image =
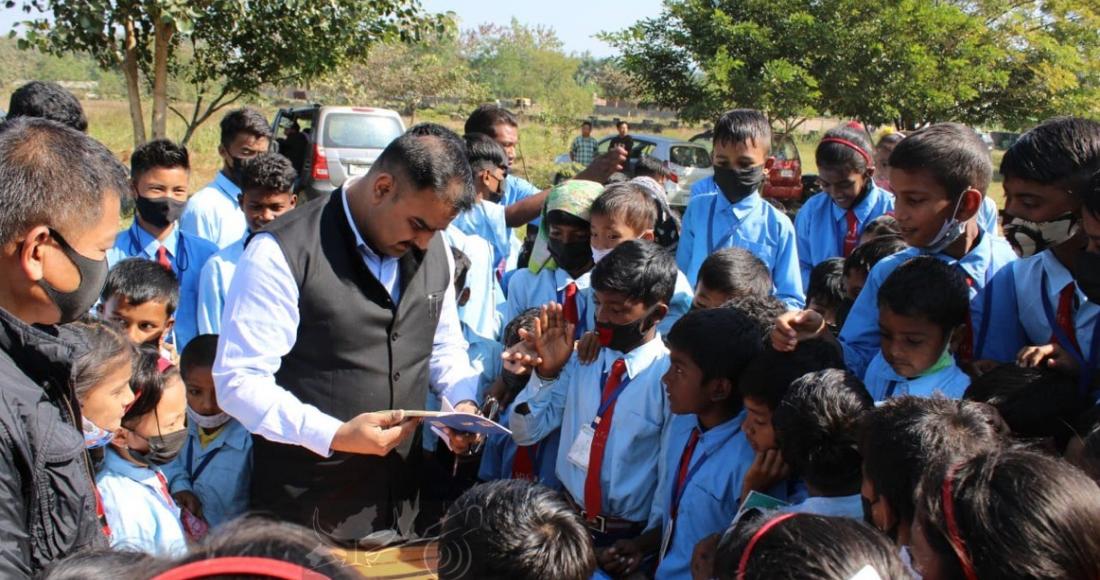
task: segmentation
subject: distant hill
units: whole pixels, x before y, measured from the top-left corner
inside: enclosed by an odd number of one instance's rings
[[[7,93],[16,88],[12,85],[18,81],[33,80],[58,81],[97,81],[97,96],[121,97],[126,93],[121,73],[102,71],[91,58],[81,54],[68,55],[64,57],[57,57],[44,54],[36,50],[20,50],[15,39],[0,37],[0,85]]]

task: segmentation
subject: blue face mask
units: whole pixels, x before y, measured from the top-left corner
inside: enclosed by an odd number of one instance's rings
[[[965,233],[965,222],[960,221],[957,217],[965,191],[959,198],[951,216],[943,225],[940,230],[934,238],[928,245],[921,249],[923,253],[930,255],[939,253],[949,246]]]
[[[111,443],[115,436],[114,432],[108,431],[96,425],[87,418],[82,418],[82,428],[84,439],[86,449],[94,449],[103,447]]]

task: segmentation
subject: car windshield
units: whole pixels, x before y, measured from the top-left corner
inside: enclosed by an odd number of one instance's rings
[[[700,147],[690,146],[677,146],[670,149],[670,161],[671,163],[685,167],[703,168],[710,167],[711,163],[710,156],[706,149]]]
[[[326,116],[324,120],[324,132],[323,145],[327,147],[358,149],[383,149],[392,141],[401,135],[401,127],[397,119],[385,116],[350,113],[334,113]]]

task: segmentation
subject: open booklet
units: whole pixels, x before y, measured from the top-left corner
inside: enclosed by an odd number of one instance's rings
[[[446,427],[456,431],[486,435],[501,434],[511,436],[511,431],[503,426],[485,417],[471,413],[457,412],[446,398],[442,398],[442,410],[438,411],[408,410],[403,411],[405,418],[423,418],[425,423],[446,441],[447,437],[442,430]]]

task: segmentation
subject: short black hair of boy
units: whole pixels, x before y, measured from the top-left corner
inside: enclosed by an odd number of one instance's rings
[[[745,369],[764,347],[756,338],[762,331],[758,322],[746,314],[737,310],[719,308],[692,311],[680,318],[673,326],[666,337],[668,346],[687,355],[701,369],[704,381],[726,378],[736,388]],[[735,394],[731,398],[740,409],[740,397]]]
[[[670,252],[653,242],[642,240],[630,240],[620,244],[596,265],[591,274],[591,282],[593,290],[607,292],[618,292],[631,299],[640,301],[649,308],[660,303],[669,304],[673,296],[678,269]]]
[[[806,298],[807,302],[812,299],[815,303],[825,308],[832,310],[838,309],[844,301],[846,297],[844,274],[844,265],[845,259],[837,257],[824,260],[812,268],[810,276]]]
[[[1000,171],[1005,178],[1018,178],[1045,184],[1063,186],[1079,198],[1087,190],[1090,178],[1100,167],[1100,122],[1076,117],[1056,117],[1045,121],[1021,135],[1006,152],[1001,162]]]
[[[581,127],[589,126],[591,129],[592,125],[591,121],[587,120],[585,120],[581,122]]]
[[[900,224],[894,216],[889,214],[883,214],[871,220],[864,226],[863,236],[871,236],[875,239],[888,236],[894,236],[900,238],[901,234]]]
[[[744,295],[732,299],[723,304],[721,308],[738,310],[750,316],[760,324],[764,333],[762,340],[770,333],[778,316],[788,311],[787,305],[773,295],[760,296],[754,295]]]
[[[995,409],[987,404],[936,397],[931,398],[903,396],[888,399],[865,414],[861,425],[860,452],[863,459],[863,477],[872,482],[876,495],[885,497],[901,522],[912,522],[915,510],[915,493],[921,477],[930,469],[939,464],[961,460],[978,453],[1003,447],[1007,439],[1007,429]]]
[[[966,189],[971,187],[985,194],[992,178],[992,163],[987,146],[973,129],[959,123],[938,123],[917,131],[900,141],[891,154],[889,162],[892,168],[904,171],[924,171],[943,188],[949,200],[956,201]]]
[[[130,158],[130,169],[131,179],[136,182],[143,174],[152,169],[157,168],[169,169],[174,168],[182,168],[190,172],[190,160],[187,148],[166,139],[159,139],[145,143],[134,150]]]
[[[590,210],[590,215],[600,215],[612,218],[617,218],[636,231],[641,232],[655,228],[657,217],[657,207],[650,193],[636,183],[628,181],[607,186],[601,194],[594,200]]]
[[[451,246],[450,248],[454,261],[454,272],[453,277],[456,294],[460,294],[467,284],[467,279],[472,263],[468,255],[457,247]]]
[[[467,156],[472,172],[477,172],[489,169],[503,168],[507,169],[508,161],[504,149],[491,137],[482,133],[469,133],[464,136],[467,152]]]
[[[880,308],[889,308],[895,315],[928,320],[941,328],[945,335],[965,323],[969,310],[969,291],[965,279],[958,269],[932,256],[918,256],[903,263],[886,278],[878,292],[878,303]]]
[[[749,251],[742,248],[726,248],[712,253],[705,259],[698,272],[697,279],[706,289],[737,297],[742,296],[753,296],[760,297],[771,296],[773,289],[773,282],[768,268],[762,261]]]
[[[858,447],[860,422],[864,413],[874,407],[874,401],[858,377],[840,369],[827,369],[802,376],[793,383],[775,411],[772,421],[783,458],[805,482],[826,496],[852,495],[859,492],[862,474],[862,461]]]
[[[635,177],[640,177],[647,176],[653,178],[668,178],[671,172],[657,159],[649,155],[641,155],[635,164],[633,173]]]
[[[717,119],[713,132],[713,144],[733,144],[751,141],[767,153],[771,150],[772,133],[770,124],[766,116],[760,111],[752,109],[734,109],[724,113]]]
[[[220,121],[220,142],[223,147],[229,147],[239,134],[246,133],[255,137],[271,139],[272,135],[270,124],[263,114],[256,110],[247,107],[233,110],[225,114]]]
[[[472,174],[467,157],[465,142],[456,134],[443,126],[432,123],[422,123],[412,127],[408,131],[391,142],[382,152],[371,167],[370,172],[382,171],[397,173],[408,179],[416,190],[432,189],[442,199],[449,194],[451,182],[459,181],[463,186],[457,195],[450,201],[454,210],[460,213],[470,208],[476,199]]]
[[[202,368],[212,368],[215,361],[219,336],[215,334],[202,334],[188,342],[180,356],[179,364],[181,376],[186,380],[192,371]]]
[[[523,329],[529,331],[533,330],[535,321],[540,315],[540,308],[529,308],[518,315],[506,325],[502,335],[502,341],[505,347],[510,347],[520,342],[521,338],[518,330]]]
[[[830,369],[845,369],[842,353],[832,344],[820,338],[799,342],[794,351],[788,352],[777,351],[769,344],[765,344],[763,349],[746,368],[739,384],[741,397],[750,398],[767,406],[771,411],[775,411],[793,383],[807,374]]]
[[[1051,438],[1060,453],[1074,434],[1073,426],[1081,410],[1087,408],[1087,398],[1081,393],[1075,380],[1070,376],[1050,369],[1021,367],[1015,364],[1003,364],[974,378],[964,394],[964,399],[987,403],[996,408],[1016,437],[1030,439]]]
[[[874,164],[868,161],[872,156],[872,146],[865,132],[843,125],[827,131],[815,150],[815,159],[818,167],[836,168],[848,172],[863,173]],[[858,147],[863,154],[844,143],[829,140],[834,139],[846,141]]]
[[[579,515],[559,493],[541,485],[523,480],[500,480],[477,485],[463,493],[451,506],[443,520],[440,540],[438,573],[441,580],[485,579],[490,580],[587,580],[596,570],[595,554],[587,529]]]
[[[170,270],[153,261],[142,258],[127,258],[117,263],[109,272],[101,294],[101,301],[106,302],[114,296],[125,298],[130,305],[137,306],[152,301],[165,302],[167,315],[172,317],[179,304],[179,282],[175,274]]]
[[[56,83],[35,80],[22,85],[11,94],[6,119],[10,120],[21,117],[43,118],[60,123],[78,131],[87,133],[88,121],[80,103],[74,95]]]
[[[272,152],[263,152],[252,158],[243,161],[241,169],[241,192],[253,192],[266,194],[277,193],[292,193],[297,174],[290,160],[278,153]]]
[[[505,124],[514,127],[518,127],[518,120],[514,114],[507,109],[495,104],[483,104],[476,108],[466,120],[464,127],[464,134],[479,133],[495,138],[495,127],[499,124]]]
[[[856,247],[850,255],[844,261],[844,274],[854,271],[868,272],[881,260],[904,250],[909,247],[900,236],[883,236]]]

